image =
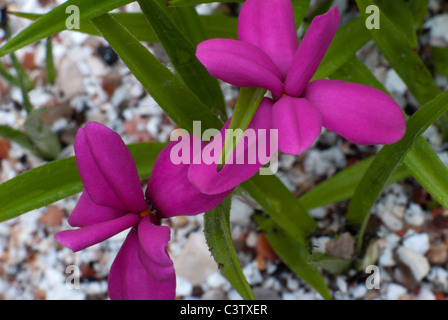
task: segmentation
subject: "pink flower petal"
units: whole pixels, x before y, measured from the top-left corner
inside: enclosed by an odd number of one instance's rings
[[[212,76],[239,87],[260,87],[271,91],[275,97],[280,97],[283,92],[282,77],[276,66],[268,56],[261,50],[252,44],[230,39],[212,39],[200,43],[197,47],[196,56],[206,68]]]
[[[247,0],[242,7],[239,17],[238,28],[238,36],[239,40],[251,43],[257,46],[267,54],[277,66],[282,74],[282,81],[284,80],[292,63],[295,52],[298,46],[298,42],[292,4],[290,0]]]
[[[111,207],[121,210],[138,213],[146,210],[147,206],[145,202],[136,167],[130,152],[119,135],[101,124],[93,122],[88,122],[84,128],[78,131],[75,142],[75,152],[78,169],[86,191],[94,202],[100,205]]]
[[[279,151],[290,154],[297,155],[310,147],[321,132],[322,126],[322,120],[319,111],[310,104],[306,99],[300,98],[294,98],[287,96],[285,96],[273,105],[273,128],[278,129],[279,145]]]
[[[172,261],[167,252],[166,247],[170,239],[170,229],[165,226],[157,226],[152,223],[148,217],[144,217],[140,222],[138,228],[139,250],[139,254],[140,260],[148,272],[150,272],[152,276],[160,281],[167,281],[175,277],[175,273]]]
[[[225,192],[231,190],[241,183],[250,178],[259,171],[262,166],[269,162],[269,158],[274,154],[277,149],[277,140],[273,141],[273,145],[271,145],[271,138],[274,139],[277,137],[271,137],[270,130],[272,127],[271,115],[273,102],[271,99],[264,98],[243,137],[233,154],[232,163],[227,162],[219,172],[217,162],[210,159],[216,155],[219,160],[225,137],[225,131],[228,127],[230,121],[221,129],[219,137],[215,136],[213,140],[207,145],[212,145],[216,146],[214,152],[206,152],[204,146],[201,153],[195,155],[195,160],[188,170],[188,179],[202,192],[208,194],[215,194]],[[264,132],[266,138],[264,144],[260,138]],[[214,141],[219,138],[218,142]]]
[[[154,278],[146,269],[141,262],[139,255],[139,241],[137,231],[132,228],[119,251],[111,267],[108,279],[108,288],[110,300],[166,300],[175,298],[176,279],[173,276],[170,280],[164,281],[160,281]]]
[[[318,80],[310,83],[306,88],[303,95],[311,104],[319,110],[322,116],[323,126],[339,134],[348,140],[361,145],[390,144],[394,143],[402,138],[406,130],[405,117],[399,105],[385,93],[377,89],[364,85],[334,80]]]
[[[81,250],[105,240],[135,225],[139,221],[140,217],[138,214],[130,213],[119,218],[77,229],[63,231],[55,234],[55,239],[74,252]]]
[[[126,214],[126,211],[122,211],[111,207],[102,206],[95,203],[91,200],[87,192],[83,192],[76,206],[70,216],[68,220],[69,224],[73,227],[83,227],[107,221],[116,219]]]
[[[314,18],[310,26],[301,42],[295,55],[294,60],[287,76],[285,83],[285,92],[291,96],[299,97],[306,85],[312,78],[325,54],[338,28],[340,21],[339,7],[335,6],[325,14]]]
[[[167,218],[179,215],[193,215],[205,212],[214,208],[233,191],[232,190],[219,194],[209,195],[201,193],[188,179],[188,170],[192,161],[195,149],[201,151],[201,146],[205,144],[199,137],[190,135],[181,138],[179,142],[172,142],[160,152],[153,168],[146,191],[146,196],[156,210],[160,217]],[[195,145],[199,146],[196,149]]]

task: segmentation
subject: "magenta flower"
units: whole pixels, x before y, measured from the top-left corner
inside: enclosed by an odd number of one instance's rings
[[[57,240],[74,251],[78,251],[97,243],[101,242],[122,231],[131,228],[111,267],[108,282],[110,299],[174,299],[176,283],[173,264],[165,248],[170,239],[170,231],[168,227],[160,225],[161,219],[181,215],[193,215],[205,212],[217,206],[232,190],[220,194],[206,195],[198,191],[187,179],[189,164],[173,164],[170,158],[170,151],[178,142],[173,142],[162,150],[156,161],[144,196],[133,157],[120,136],[101,124],[91,122],[77,132],[75,144],[76,163],[84,186],[84,192],[69,219],[69,225],[80,228],[60,232],[55,235]]]
[[[246,0],[239,15],[238,32],[239,40],[225,39],[211,39],[198,44],[196,55],[212,76],[239,87],[260,87],[271,91],[274,101],[272,108],[263,110],[264,116],[272,119],[272,128],[278,129],[279,143],[279,151],[292,154],[299,154],[310,146],[321,132],[322,126],[339,134],[351,142],[364,145],[393,143],[401,139],[405,131],[405,119],[402,110],[388,95],[379,90],[363,85],[333,80],[318,80],[310,82],[333,38],[339,26],[340,14],[337,7],[332,8],[328,13],[315,17],[300,44],[297,38],[292,5],[290,0]]]

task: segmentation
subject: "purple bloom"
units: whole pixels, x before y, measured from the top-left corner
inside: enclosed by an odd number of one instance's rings
[[[188,181],[188,164],[173,164],[170,158],[171,149],[179,142],[171,143],[161,151],[155,163],[144,195],[132,155],[118,134],[98,123],[91,122],[77,132],[75,144],[76,163],[84,186],[84,190],[78,203],[69,219],[70,225],[79,229],[63,231],[56,234],[57,240],[74,251],[78,251],[107,239],[116,234],[129,228],[131,229],[112,265],[108,281],[110,299],[174,299],[176,283],[173,264],[165,248],[170,239],[170,231],[168,227],[160,225],[160,220],[178,215],[195,215],[212,209],[234,190],[212,195],[203,194]]]
[[[271,91],[274,101],[272,108],[257,111],[272,120],[271,127],[278,129],[279,151],[292,154],[298,154],[310,147],[321,131],[322,126],[339,134],[351,142],[364,145],[393,143],[401,139],[405,131],[405,119],[402,110],[388,95],[379,90],[363,85],[333,80],[318,80],[310,82],[333,38],[339,25],[340,15],[338,8],[334,7],[326,14],[315,17],[300,44],[297,38],[292,5],[290,0],[246,0],[240,13],[238,25],[238,40],[226,39],[211,39],[198,44],[196,55],[213,76],[234,85],[242,87],[260,87]]]

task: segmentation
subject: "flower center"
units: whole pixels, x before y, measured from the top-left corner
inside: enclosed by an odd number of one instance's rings
[[[154,211],[150,208],[148,208],[148,209],[138,214],[142,217],[144,217],[148,215],[148,214],[152,214],[155,215],[155,212],[152,212]]]

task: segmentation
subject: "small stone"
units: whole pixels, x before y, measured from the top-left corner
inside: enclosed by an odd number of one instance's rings
[[[403,245],[422,255],[426,254],[429,249],[429,238],[428,234],[424,233],[420,233],[416,234],[413,234],[409,236],[406,237],[403,241]]]
[[[440,243],[432,244],[431,245],[428,252],[427,256],[430,263],[435,264],[439,264],[441,265],[446,263],[448,259],[448,247],[445,243],[441,242]]]
[[[203,283],[209,275],[218,271],[218,266],[211,255],[203,234],[198,232],[190,234],[184,247],[180,254],[172,258],[176,271],[177,275],[186,279],[193,285],[198,285]]]
[[[396,251],[397,255],[400,260],[404,264],[409,268],[413,275],[416,281],[420,281],[428,274],[430,270],[430,266],[428,261],[426,257],[421,254],[416,252],[410,248],[404,246],[400,246]]]
[[[39,222],[46,225],[51,227],[54,226],[58,226],[62,224],[62,220],[65,214],[63,210],[57,207],[57,206],[52,205],[47,208],[47,211],[43,213],[39,220]]]
[[[409,224],[413,226],[421,226],[425,221],[425,214],[420,205],[418,205],[414,203],[413,202],[405,212],[404,221]]]
[[[275,252],[272,248],[267,239],[265,235],[261,233],[258,237],[257,239],[256,248],[257,255],[269,261],[273,262],[277,260],[277,256]]]
[[[355,249],[355,243],[354,238],[347,232],[339,236],[339,238],[331,240],[326,243],[326,251],[329,256],[339,258],[350,259],[354,253]]]
[[[407,293],[407,289],[404,287],[400,285],[393,283],[389,283],[387,287],[386,298],[389,300],[397,300]]]
[[[0,160],[3,159],[7,159],[9,155],[9,151],[11,146],[9,140],[2,138],[0,138]]]

